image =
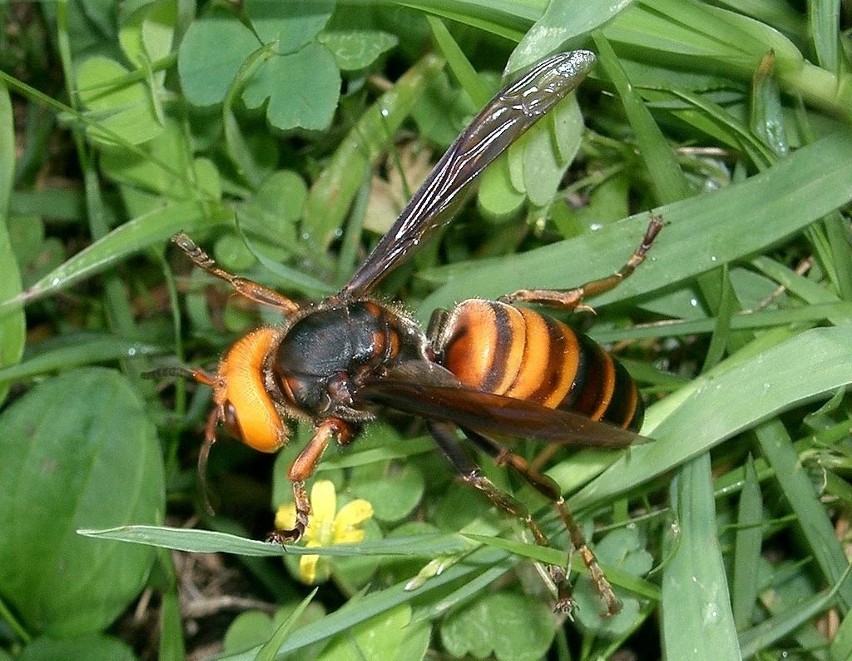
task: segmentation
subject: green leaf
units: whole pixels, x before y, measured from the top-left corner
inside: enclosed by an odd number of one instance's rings
[[[426,654],[430,639],[431,627],[428,622],[422,621],[412,624],[412,608],[407,604],[403,604],[357,626],[334,639],[319,658],[331,661],[360,661],[364,659],[422,659]]]
[[[125,54],[136,67],[146,68],[158,60],[171,55],[177,22],[177,5],[169,0],[158,0],[138,8],[124,22],[119,32],[119,41]]]
[[[795,233],[826,214],[852,200],[852,131],[839,131],[833,135],[798,150],[772,168],[746,180],[714,192],[680,201],[655,210],[664,217],[667,224],[652,249],[648,260],[628,279],[614,290],[589,301],[596,307],[666,287],[754,253]],[[426,298],[419,308],[420,315],[426,320],[433,310],[473,296],[490,299],[521,288],[561,289],[616,270],[633,251],[645,229],[647,216],[643,214],[582,236],[497,260],[481,260],[468,264],[460,263],[424,274],[448,280],[447,284]],[[741,231],[747,213],[748,232]],[[594,270],[589,267],[589,259],[594,260]],[[732,235],[739,236],[737,241],[729,240]]]
[[[602,603],[590,577],[583,573],[578,579],[573,595],[576,605],[575,616],[578,623],[597,634],[613,638],[626,635],[636,626],[640,608],[639,600],[616,588],[616,592],[622,604],[622,610],[613,617],[605,617],[601,615]],[[642,539],[636,529],[625,528],[616,530],[606,535],[594,547],[595,554],[601,564],[606,567],[607,575],[616,571],[636,577],[643,577],[649,572],[653,564],[653,559],[646,549]]]
[[[741,631],[751,624],[758,594],[758,568],[762,539],[763,506],[759,484],[751,455],[749,455],[745,468],[745,478],[739,504],[734,554],[732,585],[732,610],[737,629]]]
[[[246,0],[245,9],[254,29],[264,44],[277,43],[277,53],[284,54],[294,52],[308,44],[319,34],[330,18],[335,6],[334,0],[312,0],[308,2],[270,2],[266,0]]]
[[[193,552],[222,552],[258,557],[313,554],[332,556],[376,556],[427,557],[439,554],[457,553],[471,549],[471,543],[458,535],[438,535],[430,534],[414,537],[374,540],[359,543],[310,548],[293,545],[283,546],[218,532],[139,525],[114,529],[92,530],[81,530],[80,534],[88,536]]]
[[[469,655],[479,658],[493,657],[497,659],[519,661],[527,660],[534,661],[545,657],[553,639],[552,613],[546,604],[539,598],[504,591],[485,595],[449,614],[441,626],[441,640],[449,653],[458,657]]]
[[[233,654],[264,643],[271,640],[277,628],[292,618],[301,605],[291,601],[276,611],[272,617],[262,611],[247,611],[240,614],[233,620],[224,637],[223,647],[226,654]],[[298,624],[302,626],[319,621],[325,614],[325,610],[321,604],[316,602],[312,602],[296,616]],[[316,659],[320,651],[326,646],[321,642],[302,650],[302,658]]]
[[[236,652],[257,645],[261,644],[272,636],[275,630],[271,616],[261,611],[253,610],[242,612],[235,617],[224,636],[223,647],[225,652]]]
[[[293,629],[299,621],[306,610],[311,604],[319,588],[316,588],[298,604],[293,611],[281,620],[280,624],[262,647],[256,657],[257,661],[273,661],[276,657],[275,652]]]
[[[510,146],[509,157],[502,156],[486,169],[480,177],[477,195],[477,201],[483,212],[494,219],[503,219],[518,211],[526,200],[526,195],[514,185],[510,171],[510,160],[514,152]]]
[[[68,287],[81,280],[103,271],[129,255],[156,244],[165,242],[178,231],[190,232],[218,224],[232,223],[231,213],[223,208],[209,208],[198,202],[183,202],[162,207],[122,225],[63,263],[18,296],[0,302],[0,312],[39,299]]]
[[[142,82],[133,78],[128,70],[120,64],[106,57],[96,56],[84,60],[77,71],[77,86],[81,101],[88,108],[87,119],[91,122],[87,127],[87,135],[93,140],[107,147],[121,146],[117,138],[133,145],[145,143],[162,132],[163,127],[156,112],[152,94],[157,93]]]
[[[592,36],[599,51],[599,62],[607,77],[615,87],[629,123],[634,132],[640,158],[645,166],[652,186],[650,201],[657,204],[675,202],[691,195],[689,184],[678,163],[674,152],[640,96],[636,91],[607,39],[599,31]]]
[[[248,81],[243,93],[243,99],[248,107],[256,109],[268,100],[266,115],[271,125],[282,130],[301,128],[312,130],[322,130],[328,127],[337,105],[341,83],[340,74],[331,52],[319,43],[311,42],[295,52],[276,56],[264,63]]]
[[[102,166],[108,176],[116,181],[165,198],[152,200],[150,210],[154,210],[169,202],[186,199],[202,199],[217,200],[221,196],[219,172],[207,158],[192,159],[192,151],[185,132],[178,122],[169,120],[161,133],[144,147],[142,153],[130,154],[121,150],[109,150],[102,155]]]
[[[332,241],[361,184],[382,151],[392,140],[396,131],[411,111],[414,104],[429,82],[441,69],[443,61],[431,56],[426,56],[398,80],[393,88],[387,92],[365,112],[343,141],[328,165],[311,188],[305,211],[303,230],[307,241],[322,251]]]
[[[711,479],[709,454],[704,454],[685,465],[677,476],[671,487],[672,504],[678,516],[680,533],[670,560],[663,566],[662,599],[662,627],[663,649],[668,659],[738,659],[740,654],[731,608],[727,581],[719,544]]]
[[[261,185],[246,203],[240,207],[238,213],[241,229],[249,233],[285,247],[297,247],[296,221],[301,218],[307,197],[307,187],[303,179],[295,171],[283,170],[274,173],[265,179]]]
[[[578,38],[588,34],[602,26],[634,2],[632,0],[617,0],[609,2],[585,2],[581,3],[563,2],[554,2],[542,3],[544,11],[525,35],[513,52],[506,67],[511,72],[532,64],[545,54],[567,49],[567,43],[576,47]]]
[[[584,127],[583,118],[576,100],[576,94],[572,93],[551,112],[539,125],[535,126],[521,139],[523,154],[523,177],[525,189],[530,202],[535,206],[544,207],[552,202],[569,166],[580,147],[580,143]]]
[[[112,335],[99,333],[81,333],[76,335],[70,333],[55,339],[32,344],[28,347],[23,361],[0,369],[0,384],[16,381],[59,370],[98,363],[105,363],[122,359],[173,353],[170,348],[136,341],[125,340]]]
[[[87,540],[76,533],[82,527],[125,525],[133,521],[154,524],[162,520],[165,504],[162,460],[155,429],[146,414],[144,402],[119,373],[102,368],[72,371],[36,386],[0,415],[0,483],[5,485],[0,495],[0,584],[5,602],[12,604],[29,629],[59,636],[95,632],[112,622],[141,591],[154,556],[150,549]]]
[[[328,49],[334,56],[337,66],[343,71],[357,71],[367,68],[372,64],[384,53],[395,47],[399,39],[394,35],[381,31],[349,30],[347,31],[330,31],[321,33],[318,37],[317,41]]]
[[[849,562],[835,534],[834,526],[826,511],[814,486],[806,474],[800,468],[800,460],[787,430],[780,420],[772,419],[757,427],[755,431],[763,455],[779,477],[780,487],[792,511],[803,526],[803,535],[809,546],[816,564],[822,572],[829,585],[842,586],[838,596],[843,608],[849,609],[852,605],[852,582],[843,583],[842,578],[849,568]],[[852,324],[832,330],[846,330],[852,336]],[[816,345],[812,348],[817,352],[822,348]],[[845,365],[847,369],[850,363],[847,359]],[[809,369],[819,369],[815,364]]]
[[[852,616],[848,612],[843,619],[841,624],[829,649],[830,659],[838,661],[852,657]]]
[[[256,36],[234,17],[220,13],[192,22],[182,40],[178,53],[178,69],[183,93],[191,104],[202,107],[215,105],[222,102],[246,59],[261,46]]]
[[[116,661],[133,661],[137,659],[133,651],[127,644],[113,637],[100,634],[86,634],[88,635],[60,638],[54,638],[47,636],[38,637],[28,644],[15,658],[25,661],[49,661],[55,659],[110,659]]]
[[[0,301],[20,295],[22,284],[18,261],[10,239],[9,214],[9,203],[14,182],[16,150],[11,99],[4,83],[0,80]],[[25,343],[26,329],[25,317],[22,310],[15,310],[0,316],[0,369],[15,365],[20,361]],[[5,398],[8,389],[0,386],[0,403]],[[27,224],[31,226],[39,224]]]
[[[349,485],[356,496],[367,500],[373,505],[375,519],[387,522],[399,521],[409,514],[421,500],[424,490],[424,478],[416,466],[405,464],[391,472],[386,472],[385,467],[380,464],[362,467],[353,477]]]

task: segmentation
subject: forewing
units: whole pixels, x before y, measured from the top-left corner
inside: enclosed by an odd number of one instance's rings
[[[483,109],[444,154],[421,187],[414,195],[396,221],[360,266],[339,295],[344,299],[364,296],[386,275],[404,261],[421,242],[451,219],[453,212],[473,180],[511,144],[581,82],[593,66],[595,58],[592,52],[580,50],[554,55],[541,61],[522,77],[499,92]]]
[[[480,432],[484,435],[495,435],[501,438],[517,438],[553,442],[568,446],[617,448],[626,446],[642,438],[635,433],[567,411],[553,409],[531,402],[480,391],[460,386],[434,385],[427,374],[420,382],[391,378],[364,385],[356,393],[357,399],[433,420],[448,421]]]

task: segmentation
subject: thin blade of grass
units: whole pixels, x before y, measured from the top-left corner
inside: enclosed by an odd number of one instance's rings
[[[601,32],[595,32],[592,37],[599,52],[599,61],[612,82],[623,105],[628,120],[634,131],[638,152],[646,167],[655,192],[654,197],[658,203],[671,203],[689,197],[692,193],[673,151],[642,100],[641,96],[635,92],[610,44]]]
[[[705,659],[712,661],[719,659],[733,660],[740,657],[728,590],[728,585],[716,529],[715,500],[712,488],[710,456],[705,453],[685,465],[673,482],[670,496],[679,521],[680,532],[677,548],[663,570],[662,591],[662,642],[664,657],[671,659]]]
[[[758,561],[760,554],[762,539],[761,523],[763,516],[762,498],[753,459],[750,454],[745,466],[745,476],[740,497],[734,552],[732,587],[732,610],[737,629],[742,630],[751,623],[758,593]]]
[[[99,530],[78,530],[79,534],[89,537],[122,541],[184,551],[201,553],[220,552],[249,556],[272,556],[312,554],[334,556],[396,555],[418,557],[424,557],[462,552],[471,548],[471,543],[459,535],[433,535],[365,541],[360,543],[308,548],[295,545],[278,545],[225,533],[203,530],[185,529],[156,526],[139,525]]]
[[[14,297],[20,294],[22,285],[18,262],[14,253],[7,225],[10,199],[14,184],[16,152],[12,103],[6,86],[0,79],[0,300]],[[0,367],[14,366],[19,362],[23,353],[26,336],[26,323],[22,309],[6,316],[0,317]],[[8,391],[5,386],[0,385],[0,403],[4,400]]]
[[[758,427],[755,431],[763,455],[776,473],[778,483],[801,528],[802,532],[819,567],[830,587],[838,585],[850,565],[837,538],[833,525],[824,506],[806,472],[800,469],[799,457],[783,424],[777,420],[771,420]],[[845,612],[852,608],[852,581],[847,581],[843,588],[838,590],[838,598]],[[847,371],[852,362],[848,358],[845,363]]]

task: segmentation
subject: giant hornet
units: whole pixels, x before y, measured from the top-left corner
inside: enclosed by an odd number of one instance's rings
[[[481,171],[580,82],[594,65],[594,55],[586,50],[551,55],[497,94],[446,152],[387,233],[338,294],[304,305],[260,284],[224,271],[184,233],[172,239],[198,267],[230,283],[236,292],[253,301],[279,309],[286,318],[281,325],[258,328],[235,342],[222,358],[215,374],[197,368],[180,372],[212,387],[215,406],[207,422],[201,462],[214,442],[218,422],[250,448],[273,453],[289,441],[288,420],[303,419],[314,425],[314,435],[289,468],[297,514],[295,528],[271,532],[270,542],[294,542],[304,534],[311,512],[305,486],[331,440],[346,446],[383,406],[424,418],[429,432],[463,480],[482,491],[496,506],[520,518],[542,546],[550,542],[525,505],[493,484],[460,444],[458,431],[500,464],[510,466],[553,504],[569,531],[572,544],[582,556],[609,615],[618,612],[620,604],[565,503],[558,485],[501,444],[501,438],[517,437],[574,446],[621,448],[634,441],[643,417],[642,401],[629,374],[594,342],[563,323],[514,302],[542,304],[573,311],[587,297],[612,289],[640,264],[663,223],[653,216],[640,245],[620,271],[569,290],[519,290],[496,301],[468,299],[449,310],[436,310],[426,331],[398,307],[370,296],[381,280],[412,254],[426,237],[446,224],[463,194]],[[560,588],[556,608],[567,611],[571,606],[564,569],[548,569]]]

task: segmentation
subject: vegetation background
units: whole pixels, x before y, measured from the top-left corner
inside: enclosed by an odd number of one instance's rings
[[[852,380],[852,257],[848,211],[852,193],[852,88],[849,2],[648,0],[581,3],[535,0],[409,0],[402,2],[63,1],[0,4],[0,397],[0,638],[3,658],[279,658],[652,658],[851,658],[852,584],[848,577],[850,400],[844,389]],[[668,222],[646,263],[624,285],[597,300],[593,337],[613,349],[639,382],[650,405],[642,434],[654,440],[621,452],[556,453],[547,465],[583,522],[625,605],[622,614],[604,621],[579,562],[574,622],[551,613],[549,593],[529,560],[564,563],[566,541],[545,503],[493,466],[488,474],[538,511],[557,548],[545,550],[525,541],[517,523],[493,512],[479,494],[457,483],[418,423],[390,416],[344,451],[329,451],[317,477],[332,482],[338,503],[366,499],[373,509],[362,543],[318,547],[318,591],[304,584],[297,549],[259,543],[288,494],[285,468],[307,437],[304,428],[274,461],[223,439],[214,449],[208,474],[219,513],[211,518],[200,505],[195,463],[210,402],[209,388],[141,377],[151,369],[188,364],[211,367],[231,341],[276,315],[237,298],[171,247],[168,238],[182,229],[208,249],[224,267],[305,300],[339,289],[441,152],[500,85],[500,79],[559,49],[593,49],[599,63],[581,89],[482,177],[478,195],[441,236],[381,288],[423,321],[433,309],[471,296],[491,297],[523,287],[568,287],[611,272],[631,254],[653,209]],[[519,442],[517,449],[532,458],[543,450]]]

